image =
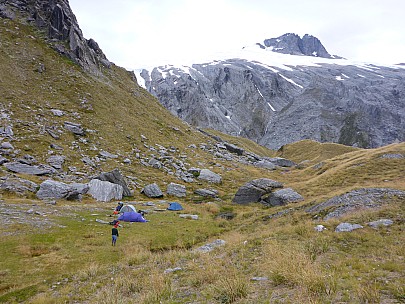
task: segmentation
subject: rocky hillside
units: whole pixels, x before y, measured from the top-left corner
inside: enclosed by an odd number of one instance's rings
[[[45,199],[58,198],[78,199],[89,190],[87,184],[94,179],[116,182],[124,187],[116,197],[111,184],[112,194],[97,196],[101,189],[91,191],[93,198],[105,201],[115,198],[137,194],[147,185],[160,180],[162,184],[195,182],[200,169],[210,168],[220,173],[235,165],[229,161],[234,160],[242,166],[259,162],[265,157],[275,156],[273,152],[252,143],[242,144],[240,148],[232,144],[233,139],[223,140],[219,136],[195,129],[169,113],[152,95],[138,85],[134,74],[119,67],[109,61],[95,42],[84,38],[67,1],[35,1],[13,1],[0,5],[1,18],[0,31],[0,85],[1,89],[0,118],[0,187],[5,194]],[[60,191],[50,193],[46,191],[59,187]],[[53,181],[44,184],[45,190],[40,187],[47,180]],[[103,174],[109,172],[108,178]]]
[[[160,102],[176,116],[195,126],[214,129],[234,135],[246,137],[272,149],[277,149],[286,144],[304,139],[311,139],[323,142],[332,142],[366,148],[378,147],[392,143],[405,140],[405,89],[404,84],[405,70],[403,65],[385,66],[354,62],[330,55],[316,37],[306,35],[302,38],[294,34],[287,34],[276,38],[268,39],[233,54],[227,54],[210,62],[199,62],[186,66],[177,66],[167,65],[141,71],[138,79],[147,90],[157,97]]]

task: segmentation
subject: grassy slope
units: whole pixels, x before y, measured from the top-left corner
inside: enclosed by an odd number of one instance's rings
[[[101,79],[91,77],[47,47],[32,29],[9,21],[0,23],[0,83],[2,91],[1,102],[20,121],[12,128],[21,142],[12,142],[14,146],[44,162],[49,144],[56,141],[42,132],[40,124],[32,124],[32,116],[42,123],[61,127],[64,121],[76,121],[97,132],[87,135],[88,143],[81,143],[66,131],[57,142],[68,156],[67,163],[88,171],[80,161],[81,154],[95,156],[92,146],[125,156],[131,156],[133,147],[147,153],[139,138],[142,133],[149,138],[149,144],[174,145],[189,156],[189,163],[209,166],[223,176],[223,183],[217,187],[221,200],[216,205],[205,203],[196,204],[192,195],[181,201],[187,213],[199,214],[199,221],[180,219],[177,213],[162,212],[149,214],[147,224],[124,224],[116,249],[110,246],[110,226],[96,223],[95,218],[107,220],[113,204],[99,204],[88,199],[81,203],[59,202],[47,217],[62,227],[50,226],[41,231],[23,223],[2,227],[7,236],[0,239],[0,302],[58,303],[69,302],[110,303],[278,303],[393,303],[405,300],[404,201],[380,209],[353,213],[340,220],[364,224],[368,221],[383,218],[391,218],[396,222],[392,227],[375,230],[368,228],[345,235],[332,232],[338,221],[317,222],[298,208],[359,187],[390,187],[405,190],[405,159],[380,159],[384,153],[405,153],[405,143],[369,150],[304,141],[283,147],[281,151],[269,151],[246,140],[215,133],[226,140],[260,155],[285,157],[303,163],[301,169],[268,171],[215,159],[203,151],[186,148],[192,143],[208,142],[206,138],[169,114],[148,94],[132,82],[127,72],[115,67]],[[299,207],[289,215],[271,220],[263,220],[268,216],[286,207],[268,209],[257,205],[233,206],[231,200],[238,187],[245,182],[257,177],[269,177],[295,189],[305,197],[305,201],[288,207]],[[143,167],[135,162],[131,166],[123,167],[123,171],[144,181],[156,181],[162,185],[176,179],[159,171]],[[216,238],[226,239],[227,245],[209,254],[194,253],[190,249]],[[25,210],[35,205],[46,208],[42,202],[2,194],[5,203],[18,206]],[[215,218],[220,211],[234,212],[237,216],[231,221]],[[119,166],[119,161],[112,160],[102,164],[102,171]],[[58,118],[49,113],[52,108],[66,111],[67,117]],[[80,103],[84,97],[93,105],[92,112],[81,108]],[[329,229],[322,234],[314,232],[313,227],[321,222]],[[213,186],[205,183],[187,184],[188,189]],[[46,72],[41,74],[35,71],[39,62],[45,64]],[[181,271],[165,274],[164,270],[181,266]],[[250,281],[255,276],[269,278],[265,281]],[[79,148],[69,149],[75,140]],[[153,201],[164,209],[166,204]],[[322,166],[313,167],[322,161]]]

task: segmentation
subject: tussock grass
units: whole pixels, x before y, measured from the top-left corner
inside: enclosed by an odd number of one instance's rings
[[[213,288],[212,294],[213,294],[215,299],[220,303],[228,304],[229,303],[235,303],[238,299],[245,298],[248,294],[249,287],[246,279],[242,278],[238,275],[229,276],[229,275],[221,279],[217,282]]]

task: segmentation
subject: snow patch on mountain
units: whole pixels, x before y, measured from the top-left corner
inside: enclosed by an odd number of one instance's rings
[[[355,66],[365,70],[375,72],[380,69],[376,63],[370,63],[355,61],[347,59],[339,59],[318,57],[312,56],[294,55],[278,53],[269,50],[270,48],[263,49],[257,44],[231,52],[219,52],[205,58],[196,59],[192,62],[185,62],[156,67],[150,66],[143,69],[138,69],[134,71],[137,77],[139,86],[145,87],[145,83],[141,79],[141,73],[144,69],[150,72],[155,68],[161,73],[163,78],[167,77],[167,73],[163,71],[165,67],[172,67],[192,76],[192,72],[199,72],[193,68],[193,64],[200,64],[204,67],[212,65],[216,65],[221,63],[225,65],[230,64],[225,61],[232,60],[243,60],[249,63],[250,68],[254,68],[254,65],[263,67],[269,69],[275,73],[279,73],[280,70],[291,71],[295,69],[302,69],[302,67],[320,67],[325,64],[331,64],[339,66]],[[387,67],[405,69],[405,65],[383,65]]]

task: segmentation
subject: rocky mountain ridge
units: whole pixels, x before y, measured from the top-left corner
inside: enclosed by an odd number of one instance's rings
[[[342,58],[339,56],[334,56],[330,55],[322,44],[319,39],[311,35],[305,34],[302,38],[296,34],[292,33],[288,33],[276,38],[265,39],[263,43],[256,43],[262,49],[266,49],[271,51],[285,54],[310,56],[328,58]]]
[[[16,1],[5,1],[0,4],[0,17],[10,19],[19,19],[28,24],[34,25],[46,34],[48,41],[52,46],[56,50],[61,54],[66,56],[91,73],[100,76],[100,69],[110,67],[112,63],[108,60],[95,40],[84,38],[75,16],[69,5],[68,0],[37,1],[20,0]]]
[[[277,38],[266,39],[263,44],[245,48],[238,53],[225,55],[217,60],[185,66],[168,65],[140,71],[138,78],[149,92],[156,96],[160,102],[176,116],[195,126],[215,129],[233,135],[246,137],[272,149],[277,149],[288,143],[304,139],[311,139],[323,142],[332,142],[366,148],[379,147],[390,143],[405,141],[405,88],[404,84],[405,70],[402,65],[386,66],[355,62],[330,55],[317,38],[306,34],[303,38],[293,34],[287,34]]]

